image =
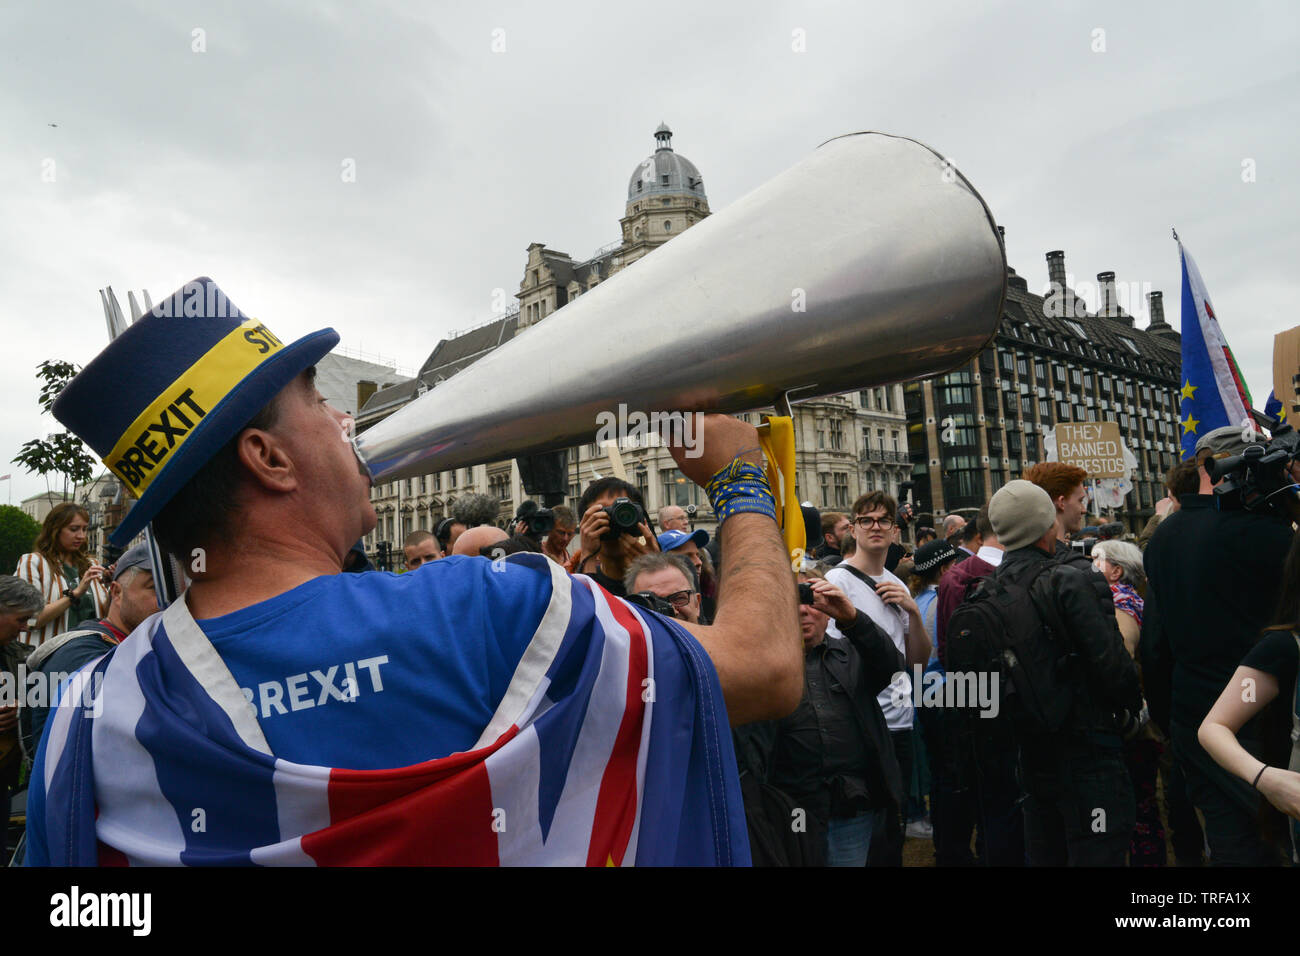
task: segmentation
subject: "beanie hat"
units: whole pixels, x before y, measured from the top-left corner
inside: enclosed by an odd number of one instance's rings
[[[1000,544],[1008,551],[1030,546],[1039,540],[1056,521],[1056,509],[1049,494],[1039,486],[1026,480],[1017,479],[1009,482],[994,495],[989,504],[989,518]]]

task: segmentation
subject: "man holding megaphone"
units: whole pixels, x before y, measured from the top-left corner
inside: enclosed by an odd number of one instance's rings
[[[153,864],[746,864],[750,859],[728,726],[788,714],[802,696],[802,665],[796,599],[754,428],[732,417],[707,415],[691,457],[671,449],[683,475],[706,490],[721,526],[726,587],[713,627],[683,625],[631,605],[536,554],[497,559],[450,557],[402,575],[339,573],[351,545],[375,527],[368,469],[355,451],[344,415],[328,406],[314,386],[314,364],[339,341],[329,328],[287,344],[238,311],[207,278],[194,280],[132,325],[79,374],[54,404],[55,416],[95,450],[138,499],[112,540],[125,544],[151,520],[158,543],[185,564],[193,582],[185,595],[146,621],[108,655],[77,673],[50,719],[31,779],[28,861],[36,865]]]

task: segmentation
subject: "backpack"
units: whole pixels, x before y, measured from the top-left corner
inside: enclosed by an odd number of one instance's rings
[[[1069,674],[1072,663],[1065,632],[1057,614],[1044,572],[1051,572],[1055,563],[1046,563],[1032,571],[1026,581],[995,573],[984,578],[952,614],[947,630],[945,667],[949,674],[968,673],[995,675],[1001,699],[1001,710],[1018,730],[1038,734],[1058,732],[1064,725],[1073,705],[1073,692]]]

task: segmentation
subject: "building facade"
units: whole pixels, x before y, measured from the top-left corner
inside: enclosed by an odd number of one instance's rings
[[[67,500],[71,500],[67,493],[47,492],[31,496],[22,500],[19,506],[24,513],[39,523],[43,523],[44,519],[55,506]]]
[[[904,385],[912,468],[918,510],[939,518],[948,513],[980,508],[1001,486],[1044,458],[1044,435],[1059,422],[1118,421],[1121,436],[1137,461],[1124,507],[1109,516],[1138,531],[1162,496],[1163,475],[1180,459],[1180,335],[1164,321],[1162,292],[1147,293],[1151,324],[1140,330],[1117,299],[1114,272],[1098,274],[1099,309],[1092,314],[1067,283],[1063,251],[1047,252],[1049,280],[1045,297],[1030,292],[1026,280],[1009,268],[1006,302],[994,342],[969,363],[944,375]]]
[[[376,391],[357,416],[358,431],[363,430],[548,316],[711,214],[700,171],[672,148],[672,131],[663,123],[654,133],[655,151],[635,167],[629,179],[619,238],[580,262],[537,241],[528,246],[516,307],[484,324],[439,342],[411,381]],[[797,495],[821,509],[846,510],[862,492],[879,488],[894,494],[911,471],[903,387],[896,383],[796,405]],[[366,541],[371,552],[384,540],[398,546],[409,531],[432,528],[449,513],[457,495],[481,491],[499,498],[501,524],[514,514],[524,495],[514,461],[501,461],[377,485],[371,492],[380,523]],[[622,443],[618,456],[629,481],[640,489],[652,521],[661,507],[672,503],[686,508],[696,526],[712,531],[717,526],[702,491],[682,475],[668,451],[652,439],[644,445]],[[575,508],[582,491],[594,478],[616,473],[610,449],[590,444],[569,449],[568,505]],[[741,416],[756,424],[760,416],[755,412]]]

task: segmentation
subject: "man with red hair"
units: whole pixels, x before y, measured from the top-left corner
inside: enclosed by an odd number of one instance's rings
[[[1044,489],[1051,498],[1056,510],[1056,555],[1059,562],[1076,564],[1082,569],[1091,569],[1091,560],[1081,551],[1077,551],[1068,545],[1066,534],[1079,534],[1083,526],[1088,504],[1088,498],[1084,483],[1088,473],[1083,469],[1060,462],[1042,462],[1025,471],[1022,477]]]

